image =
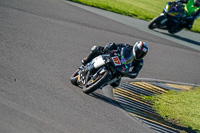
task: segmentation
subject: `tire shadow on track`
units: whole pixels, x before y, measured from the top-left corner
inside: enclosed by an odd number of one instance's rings
[[[117,103],[117,101],[113,99],[98,93],[94,92],[89,95],[95,98],[103,101],[117,107],[123,109],[120,105],[118,101]]]
[[[155,32],[165,35],[172,37],[176,39],[178,39],[186,42],[192,44],[199,46],[200,46],[200,42],[198,41],[197,41],[187,38],[174,34],[171,34],[159,31],[154,30]]]

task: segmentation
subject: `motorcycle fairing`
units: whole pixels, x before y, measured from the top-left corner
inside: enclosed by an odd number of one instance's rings
[[[121,66],[121,63],[118,56],[114,56],[113,58],[112,56],[112,61],[113,61],[115,66]]]
[[[100,55],[98,56],[92,60],[92,62],[95,68],[98,68],[106,64],[105,63],[105,62],[102,56],[103,55]]]
[[[185,16],[184,7],[184,6],[180,4],[176,4],[171,2],[169,3],[168,3],[164,9],[164,12],[169,13],[167,14],[173,17],[176,17]]]

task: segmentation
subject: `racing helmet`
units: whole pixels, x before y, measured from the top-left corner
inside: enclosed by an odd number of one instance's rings
[[[148,51],[148,46],[145,42],[141,41],[138,41],[138,43],[137,41],[133,47],[133,53],[135,57],[136,60],[142,59],[147,53]]]
[[[194,0],[194,4],[193,5],[197,7],[200,7],[200,0]]]

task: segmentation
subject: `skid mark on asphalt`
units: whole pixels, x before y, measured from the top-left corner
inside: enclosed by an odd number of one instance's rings
[[[176,133],[181,132],[181,127],[178,127],[178,126],[166,121],[158,114],[155,111],[152,107],[152,104],[145,101],[141,98],[142,94],[144,96],[148,96],[160,94],[164,93],[170,90],[190,89],[194,88],[192,87],[194,86],[189,86],[173,84],[169,84],[150,82],[132,82],[128,83],[124,83],[117,88],[113,89],[113,94],[116,101],[120,104],[123,109],[127,111],[130,115],[136,118],[141,122],[145,124],[149,127],[157,132],[159,132]]]

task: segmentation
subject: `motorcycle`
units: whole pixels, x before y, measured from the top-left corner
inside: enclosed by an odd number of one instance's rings
[[[156,28],[162,29],[164,30],[168,30],[169,33],[174,34],[180,31],[184,28],[183,25],[187,23],[186,20],[186,15],[184,9],[184,5],[180,2],[168,2],[166,6],[161,14],[157,17],[150,21],[148,28],[152,30]]]
[[[91,93],[100,88],[100,89],[107,85],[110,85],[114,87],[116,85],[116,81],[119,81],[123,75],[124,76],[127,72],[128,73],[130,66],[131,68],[131,63],[134,58],[134,56],[131,50],[125,47],[120,50],[115,50],[111,51],[107,54],[103,54],[98,56],[86,65],[81,65],[72,75],[70,79],[71,83],[82,88],[84,93],[88,94]],[[84,75],[83,72],[87,72]]]

